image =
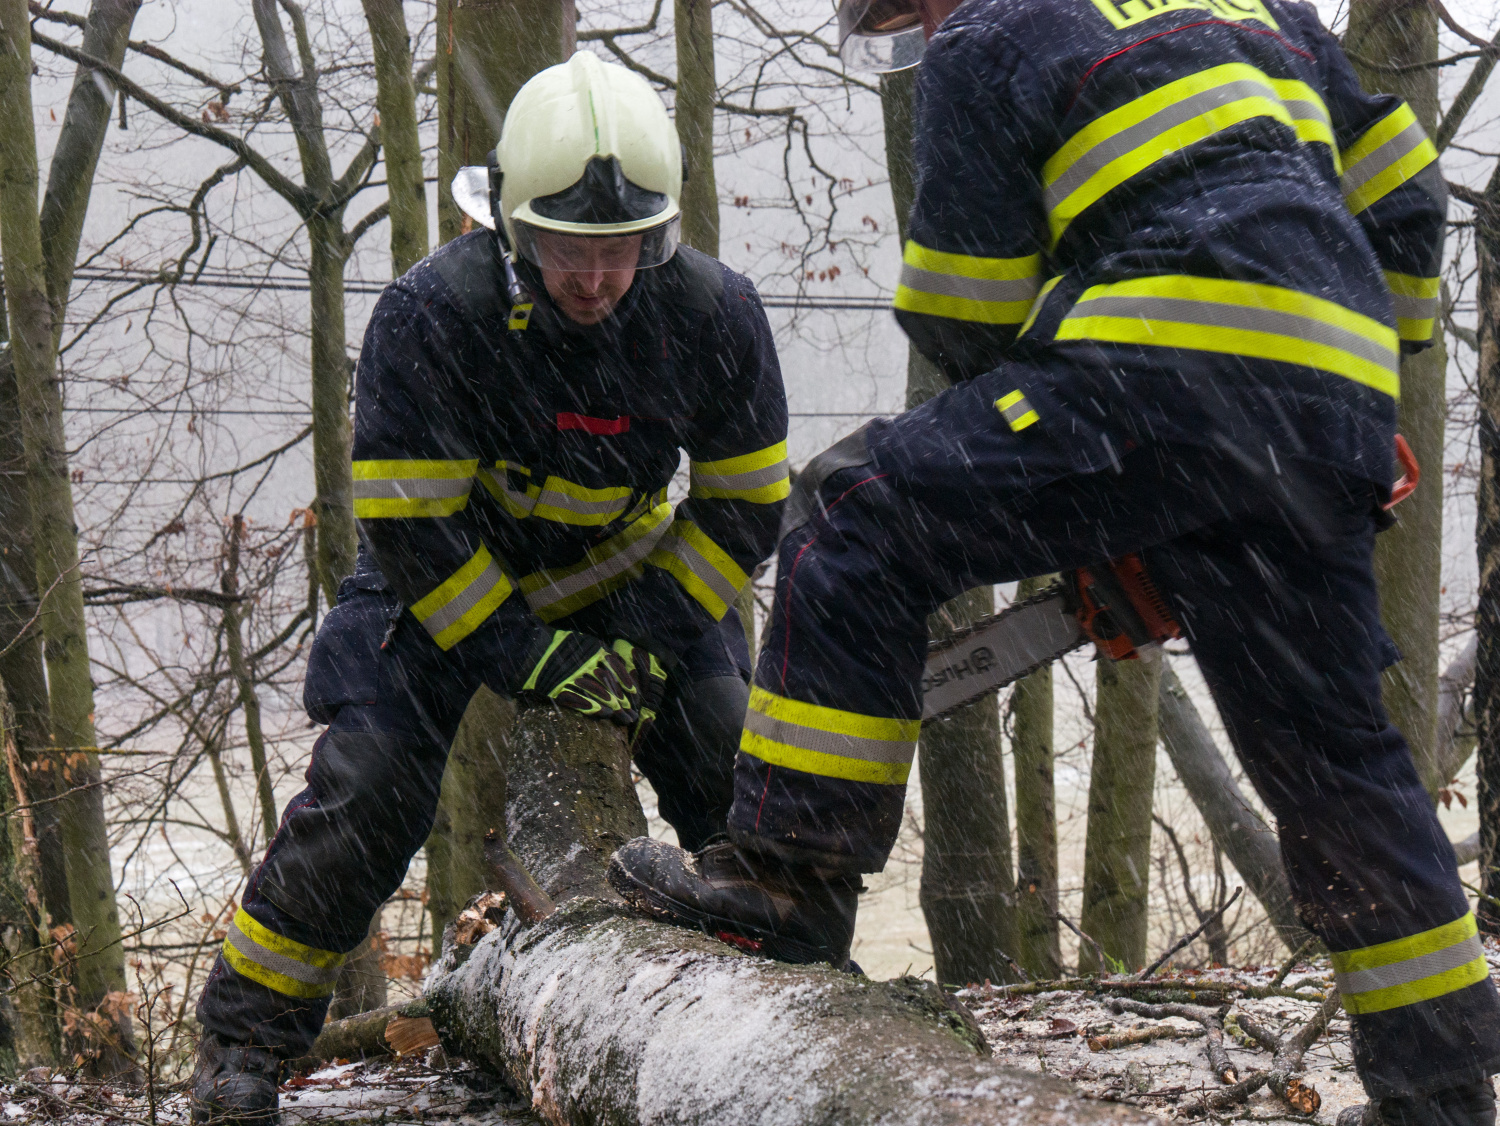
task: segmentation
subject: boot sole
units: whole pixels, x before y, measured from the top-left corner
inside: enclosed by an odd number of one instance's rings
[[[791,964],[833,963],[828,955],[812,945],[746,925],[742,922],[686,905],[637,880],[613,859],[607,870],[607,879],[613,889],[623,897],[629,905],[646,914],[671,924],[694,930],[736,946],[732,939],[720,938],[721,934],[745,939],[761,945],[755,953],[767,958]]]

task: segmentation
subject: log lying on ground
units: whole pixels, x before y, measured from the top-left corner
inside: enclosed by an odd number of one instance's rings
[[[787,966],[755,957],[713,939],[636,916],[613,899],[601,877],[608,853],[643,820],[630,788],[623,737],[603,724],[536,709],[521,712],[514,735],[507,817],[511,847],[560,908],[528,928],[513,916],[470,948],[447,949],[425,989],[431,1016],[449,1054],[467,1057],[504,1076],[552,1123],[766,1124],[949,1123],[1146,1123],[1153,1120],[1132,1108],[1085,1101],[1056,1079],[1007,1069],[991,1061],[973,1018],[935,986],[910,979],[882,984],[820,966]]]

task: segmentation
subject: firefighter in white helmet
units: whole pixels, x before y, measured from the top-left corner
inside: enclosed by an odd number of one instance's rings
[[[749,651],[733,604],[748,575],[772,550],[788,484],[785,399],[769,328],[754,286],[713,259],[678,245],[683,152],[664,106],[643,78],[581,53],[531,79],[514,98],[491,167],[462,170],[453,197],[481,228],[452,241],[384,290],[370,321],[358,365],[353,473],[360,556],[314,642],[304,688],[308,715],[329,727],[316,744],[306,779],[249,884],[197,1009],[204,1033],[192,1089],[194,1122],[267,1122],[276,1115],[276,1082],[285,1061],[304,1055],[321,1026],[342,965],[430,832],[448,747],[468,702],[480,685],[631,726],[636,763],[657,789],[661,811],[687,847],[700,848],[726,829],[734,755],[748,693]],[[690,494],[674,508],[666,492],[685,449],[691,462]]]

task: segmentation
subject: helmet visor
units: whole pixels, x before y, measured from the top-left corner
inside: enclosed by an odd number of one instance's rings
[[[532,225],[517,218],[513,222],[516,248],[521,256],[538,268],[551,271],[585,273],[613,272],[659,266],[672,258],[676,251],[680,237],[680,214],[664,224],[646,231],[623,234],[588,235],[561,232]]]
[[[838,10],[840,56],[849,69],[862,72],[885,73],[911,68],[920,61],[926,42],[917,0],[841,0]]]

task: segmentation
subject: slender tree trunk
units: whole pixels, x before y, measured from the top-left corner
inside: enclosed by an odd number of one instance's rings
[[[330,605],[336,601],[339,582],[353,572],[356,542],[352,505],[353,486],[350,466],[352,433],[349,415],[351,365],[345,348],[344,270],[348,249],[340,212],[335,216],[317,216],[307,222],[311,253],[309,276],[311,296],[311,365],[314,459],[316,498],[313,507],[317,522],[318,570],[324,597]]]
[[[1135,661],[1099,660],[1096,666],[1095,728],[1086,838],[1081,928],[1099,943],[1106,955],[1134,969],[1144,966],[1148,933],[1147,914],[1161,656],[1159,649],[1148,649]],[[1083,943],[1079,955],[1080,972],[1103,971],[1090,944]]]
[[[941,721],[924,724],[920,744],[920,777],[924,814],[924,848],[920,897],[941,982],[1007,981],[1014,975],[1007,957],[1014,944],[1014,881],[1003,759],[996,697],[991,694]],[[914,71],[882,76],[881,87],[887,161],[893,199],[902,238],[915,190],[912,150]],[[979,588],[950,601],[928,621],[934,639],[993,612],[993,589]],[[908,410],[944,390],[949,382],[934,365],[909,346],[906,404]]]
[[[251,669],[245,655],[243,629],[249,614],[245,603],[229,603],[224,610],[225,644],[229,667],[236,683],[239,705],[244,714],[245,732],[255,778],[256,791],[261,810],[264,838],[269,842],[279,822],[261,720],[261,708]],[[244,524],[242,514],[233,517],[227,552],[227,564],[221,584],[224,594],[234,596],[239,593],[239,570]],[[226,805],[226,813],[233,812]]]
[[[1383,697],[1393,722],[1405,734],[1425,785],[1433,793],[1448,781],[1437,758],[1439,641],[1446,402],[1446,353],[1440,329],[1432,348],[1402,360],[1398,425],[1425,470],[1420,488],[1399,509],[1400,523],[1377,539],[1376,570],[1384,622],[1404,657],[1384,675]],[[1354,64],[1362,85],[1371,92],[1392,93],[1408,101],[1427,134],[1434,134],[1439,117],[1437,68],[1428,66],[1438,55],[1438,17],[1431,5],[1400,0],[1352,0],[1345,44],[1354,55],[1386,67],[1412,68],[1398,74]]]
[[[1017,874],[1015,958],[1033,978],[1045,979],[1058,977],[1062,970],[1058,920],[1058,855],[1054,783],[1054,704],[1052,668],[1047,666],[1019,681],[1013,689],[1010,704],[1015,781]],[[1048,584],[1050,577],[1023,581],[1016,596],[1023,599]]]
[[[47,187],[41,210],[40,227],[48,294],[52,304],[54,337],[60,336],[97,165],[113,109],[112,87],[107,79],[82,66],[76,71],[62,128],[50,162]],[[92,0],[80,47],[84,53],[119,68],[123,62],[130,30],[143,0]]]
[[[516,92],[531,76],[571,55],[575,31],[573,6],[554,0],[508,0],[479,8],[452,0],[437,0],[437,83],[439,107],[439,241],[447,242],[464,231],[464,217],[451,199],[451,182],[459,167],[483,163],[487,152],[495,146],[504,114]],[[482,689],[470,704],[451,751],[434,829],[427,842],[428,894],[436,947],[445,926],[472,895],[484,890],[482,848],[484,831],[501,823],[506,790],[505,749],[514,715],[514,705]]]
[[[394,277],[400,276],[428,254],[428,221],[421,146],[418,130],[410,44],[401,0],[363,0],[374,52],[381,137],[387,174],[392,272]]]
[[[1478,735],[1477,783],[1480,826],[1481,891],[1478,912],[1482,928],[1493,934],[1500,934],[1500,910],[1495,905],[1500,898],[1500,480],[1496,480],[1500,469],[1500,167],[1498,163],[1485,191],[1485,206],[1475,209],[1479,278],[1478,339],[1479,438],[1482,457],[1476,526],[1479,585],[1476,621],[1477,645],[1474,705]]]
[[[79,1005],[92,1008],[112,990],[124,990],[124,963],[105,826],[77,540],[62,418],[62,406],[37,207],[38,175],[30,84],[31,72],[29,26],[24,0],[0,1],[0,101],[7,109],[0,117],[0,236],[32,513],[38,589],[43,596],[42,620],[54,743],[64,754],[64,779],[72,792],[58,803],[72,910],[80,952],[76,984]]]
[[[714,166],[714,104],[717,99],[711,0],[674,0],[674,14],[678,79],[675,121],[684,148],[688,175],[682,194],[682,238],[689,246],[716,257],[719,251],[719,207]]]

